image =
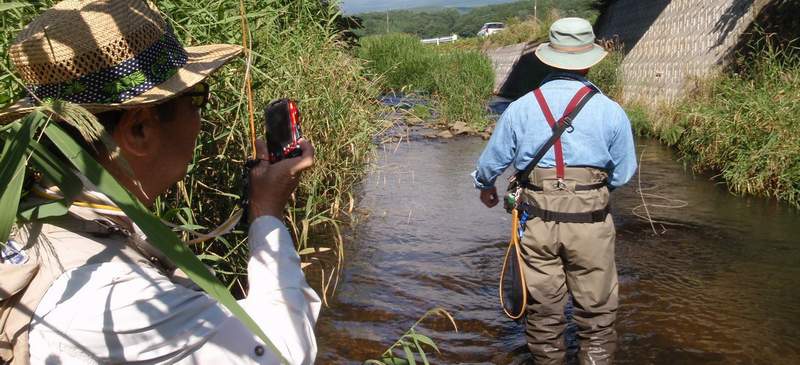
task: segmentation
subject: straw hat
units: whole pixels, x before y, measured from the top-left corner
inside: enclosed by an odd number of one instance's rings
[[[131,108],[161,102],[177,95],[198,83],[241,52],[241,47],[236,45],[218,44],[183,48],[153,3],[142,0],[67,0],[59,3],[39,16],[22,30],[9,49],[9,55],[18,73],[30,92],[40,99],[54,98],[80,104],[92,112]],[[8,123],[31,111],[35,106],[35,99],[29,95],[0,112],[0,124]]]
[[[606,50],[595,43],[595,36],[592,26],[587,20],[580,18],[562,18],[553,23],[550,28],[549,35],[550,42],[543,43],[536,49],[535,53],[542,62],[553,67],[566,70],[581,70],[590,68],[600,62],[607,54]]]

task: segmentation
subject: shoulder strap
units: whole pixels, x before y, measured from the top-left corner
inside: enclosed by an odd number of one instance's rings
[[[558,178],[563,178],[564,174],[563,152],[560,141],[560,137],[564,131],[572,127],[572,122],[581,110],[598,91],[585,85],[576,94],[572,99],[565,110],[564,114],[557,122],[553,116],[540,89],[536,89],[534,93],[541,109],[553,131],[553,135],[541,146],[531,161],[525,169],[517,174],[517,180],[524,184],[529,182],[528,180],[531,172],[551,147],[556,146],[555,152],[556,156],[557,174]]]

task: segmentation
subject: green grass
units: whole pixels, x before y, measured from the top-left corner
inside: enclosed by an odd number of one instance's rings
[[[796,121],[800,112],[800,50],[792,46],[778,47],[767,39],[762,38],[751,46],[756,51],[747,53],[754,56],[740,57],[731,69],[709,79],[699,81],[700,88],[673,107],[649,113],[650,118],[637,117],[633,120],[635,129],[645,131],[676,147],[694,162],[695,169],[718,171],[733,192],[783,199],[794,206],[800,206],[800,124]]]
[[[432,76],[434,80],[435,87],[434,92],[437,97],[438,109],[447,123],[464,122],[478,129],[484,128],[489,123],[486,117],[487,103],[492,94],[494,78],[491,62],[486,56],[476,51],[451,51],[440,55],[438,66]]]
[[[624,56],[621,45],[610,41],[602,43],[604,47],[610,53],[598,64],[591,68],[587,78],[600,88],[604,94],[615,100],[620,100],[622,95],[622,83],[621,76],[619,72]]]
[[[386,91],[420,92],[432,96],[443,122],[449,124],[461,121],[479,129],[487,124],[486,105],[492,93],[494,78],[490,60],[478,51],[423,45],[417,37],[404,34],[389,34],[362,38],[357,55],[367,61],[367,66],[373,78],[380,81]]]
[[[367,61],[367,66],[374,79],[378,79],[384,89],[399,91],[415,91],[432,92],[435,86],[432,73],[438,66],[438,54],[433,47],[423,45],[418,37],[397,33],[385,35],[364,37],[360,41],[357,55]]]
[[[377,125],[373,123],[378,108],[375,98],[379,93],[377,85],[363,76],[363,61],[353,57],[340,41],[333,26],[338,8],[315,0],[246,0],[246,4],[253,44],[252,86],[255,94],[257,127],[263,135],[261,109],[271,98],[290,97],[298,99],[303,116],[303,133],[316,145],[317,163],[314,169],[304,175],[300,188],[287,214],[290,229],[297,239],[298,250],[305,253],[312,247],[323,247],[337,254],[315,258],[309,276],[326,277],[322,284],[332,290],[330,273],[338,271],[342,257],[340,227],[353,203],[352,187],[360,181]],[[204,123],[196,148],[194,160],[184,181],[158,201],[155,208],[158,215],[188,226],[214,227],[223,221],[234,208],[238,197],[242,163],[250,154],[249,132],[243,88],[245,62],[240,57],[211,78],[212,94],[210,105],[203,115]],[[186,46],[214,43],[241,44],[242,35],[238,1],[214,0],[210,1],[163,0],[156,2],[172,23],[178,37]],[[239,293],[243,290],[248,254],[244,234],[239,232],[197,247],[196,251],[227,285]],[[15,34],[36,15],[55,2],[47,0],[4,11],[0,23],[4,35],[0,41],[3,64],[9,67],[7,49]],[[20,87],[4,71],[0,76],[0,104],[15,100],[20,94]],[[303,254],[305,262],[310,256]]]

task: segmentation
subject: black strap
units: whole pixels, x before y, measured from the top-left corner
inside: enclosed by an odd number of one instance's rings
[[[581,100],[569,114],[561,117],[556,125],[553,129],[553,134],[539,149],[532,160],[524,170],[517,173],[517,181],[519,181],[521,185],[525,185],[529,184],[529,176],[532,171],[547,152],[560,137],[564,131],[572,127],[572,122],[589,100],[599,92],[596,89],[592,88],[590,92]]]
[[[589,184],[576,184],[574,191],[588,191],[593,190],[600,189],[607,186],[607,181],[604,180],[600,182]],[[520,183],[520,187],[522,187],[533,191],[540,192],[544,190],[543,187],[539,186],[533,184],[528,182],[529,183]]]
[[[520,209],[528,212],[529,217],[538,217],[546,222],[554,221],[560,223],[593,223],[604,222],[610,211],[610,207],[606,206],[605,208],[589,212],[579,213],[572,213],[558,212],[546,210],[540,208],[529,204],[523,204]]]

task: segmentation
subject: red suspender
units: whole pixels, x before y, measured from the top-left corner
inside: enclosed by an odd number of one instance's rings
[[[588,86],[583,86],[572,99],[566,108],[562,117],[556,122],[556,121],[540,89],[534,90],[534,94],[545,117],[548,123],[552,129],[564,122],[564,117],[570,114],[577,105],[591,90]],[[557,179],[563,179],[565,174],[565,166],[563,158],[563,151],[561,142],[559,137],[554,144]]]

